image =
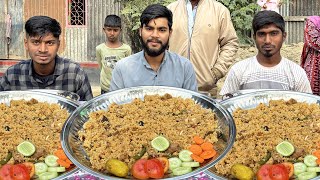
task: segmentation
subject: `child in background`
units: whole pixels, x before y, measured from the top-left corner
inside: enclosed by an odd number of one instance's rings
[[[111,81],[112,71],[117,61],[118,61],[123,58],[128,56],[131,55],[131,51],[132,51],[130,46],[121,42],[120,38],[121,30],[122,30],[121,25],[121,19],[119,16],[115,15],[108,15],[105,19],[104,27],[103,30],[106,36],[106,42],[101,44],[96,47],[96,55],[100,70],[101,70],[100,77],[101,94],[103,94],[109,91],[110,81]]]
[[[261,11],[266,10],[271,10],[276,12],[279,13],[279,9],[281,5],[281,0],[258,0],[257,3],[261,8]]]

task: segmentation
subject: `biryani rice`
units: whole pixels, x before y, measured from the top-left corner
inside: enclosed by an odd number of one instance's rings
[[[108,159],[115,158],[126,163],[130,168],[135,161],[134,156],[141,151],[142,147],[146,147],[147,152],[145,156],[152,157],[167,156],[166,152],[158,152],[151,147],[150,142],[157,136],[162,135],[168,139],[172,145],[172,143],[178,144],[181,148],[185,149],[193,143],[192,140],[193,136],[198,135],[204,137],[208,141],[214,143],[218,141],[217,136],[218,126],[216,117],[212,110],[202,108],[191,99],[184,99],[166,94],[165,96],[155,95],[145,95],[144,100],[138,99],[134,99],[131,103],[120,105],[114,104],[110,105],[108,111],[102,110],[90,113],[88,121],[84,124],[83,129],[78,132],[79,138],[83,143],[83,146],[90,159],[93,168],[102,172],[106,172],[105,167]]]
[[[309,104],[296,101],[292,99],[288,101],[280,100],[270,100],[269,105],[261,104],[256,107],[257,108],[246,110],[238,109],[233,114],[237,130],[236,140],[233,147],[227,156],[224,157],[219,163],[215,165],[216,170],[214,172],[225,177],[231,178],[230,171],[232,164],[239,163],[245,165],[253,169],[254,173],[262,166],[258,163],[267,155],[267,151],[271,152],[271,159],[266,163],[274,164],[284,162],[292,162],[302,160],[305,154],[311,154],[316,148],[320,141],[320,106],[317,104]],[[291,142],[296,148],[305,150],[304,151],[303,155],[298,158],[292,158],[295,156],[283,157],[276,152],[275,147],[284,140]]]
[[[63,124],[69,115],[68,111],[66,109],[62,109],[59,104],[51,104],[44,102],[39,102],[34,99],[30,100],[12,100],[9,107],[5,104],[0,104],[0,126],[1,124],[0,133],[0,159],[5,159],[10,151],[13,155],[13,160],[15,163],[26,162],[34,162],[39,160],[43,160],[45,155],[52,154],[57,149],[60,142],[60,134]],[[36,153],[42,151],[43,156],[39,158],[34,156],[26,157],[17,152],[17,146],[22,142],[27,140],[36,146]]]

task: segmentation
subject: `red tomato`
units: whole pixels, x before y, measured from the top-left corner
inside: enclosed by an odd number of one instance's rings
[[[294,171],[294,167],[292,163],[288,162],[283,162],[285,163],[280,163],[282,164],[286,167],[289,177],[289,178],[293,176]]]
[[[169,162],[167,158],[165,157],[160,157],[156,158],[162,163],[162,166],[164,170],[164,173],[166,173],[169,168]]]
[[[149,159],[151,160],[147,160],[147,162],[145,164],[145,171],[149,176],[150,178],[154,178],[158,179],[163,177],[164,175],[164,169],[162,163],[157,159]]]
[[[28,162],[21,163],[27,167],[29,175],[30,175],[30,178],[34,176],[35,172],[35,165],[33,163],[29,162]]]
[[[30,180],[30,177],[29,172],[26,166],[22,164],[15,164],[17,165],[12,165],[14,166],[10,169],[10,173],[11,177],[13,177],[14,180]]]
[[[9,164],[6,164],[2,166],[0,170],[0,180],[13,180],[13,178],[10,173],[11,168],[12,170],[13,165]]]
[[[268,164],[264,164],[266,165],[261,166],[257,173],[257,180],[272,180],[270,176],[269,176],[272,165]]]
[[[270,176],[272,180],[289,180],[289,174],[286,168],[283,164],[274,164],[276,165],[272,165],[271,170],[269,172],[269,176]]]
[[[145,180],[143,179],[148,179],[149,177],[145,170],[145,165],[147,161],[146,159],[141,159],[137,161],[133,164],[133,165],[131,169],[131,173],[135,178]]]

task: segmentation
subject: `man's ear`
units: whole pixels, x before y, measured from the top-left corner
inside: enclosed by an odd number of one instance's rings
[[[283,41],[285,41],[287,36],[287,33],[285,32],[283,32]]]
[[[24,39],[24,46],[26,50],[28,50],[27,41],[28,41],[26,36]]]
[[[141,38],[142,34],[142,28],[139,28],[139,35]]]

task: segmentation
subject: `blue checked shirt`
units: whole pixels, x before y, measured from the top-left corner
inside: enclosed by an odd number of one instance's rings
[[[0,90],[3,91],[17,90],[38,89],[51,89],[68,91],[76,93],[80,96],[80,101],[87,101],[93,98],[91,87],[88,77],[84,70],[80,66],[80,65],[68,59],[62,58],[57,56],[55,60],[55,69],[52,75],[44,77],[39,77],[33,70],[32,60],[26,60],[19,63],[13,66],[9,67],[3,76],[0,81]]]

